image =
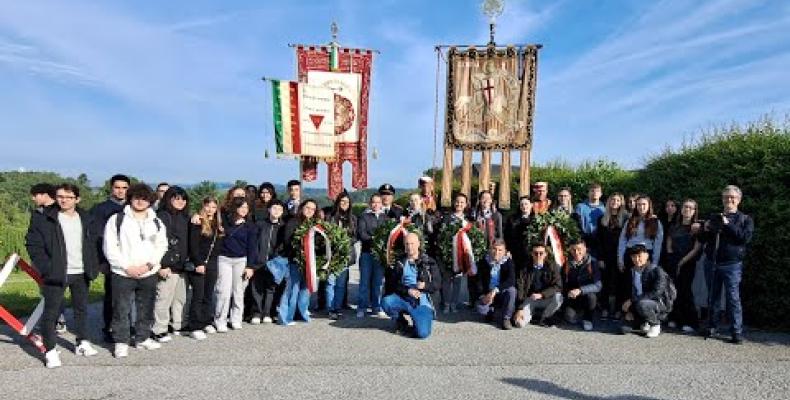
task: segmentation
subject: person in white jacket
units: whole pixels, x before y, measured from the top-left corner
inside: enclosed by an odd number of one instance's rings
[[[113,313],[111,325],[114,343],[114,357],[119,358],[128,356],[128,348],[130,340],[130,322],[128,316],[130,311],[132,294],[136,305],[135,341],[136,347],[151,350],[159,348],[160,344],[150,338],[151,330],[154,320],[153,314],[158,272],[161,260],[168,247],[165,225],[156,216],[155,212],[151,208],[155,195],[151,188],[144,184],[136,184],[131,186],[127,192],[127,204],[122,211],[110,217],[105,227],[103,248],[112,272],[114,276],[112,280]]]

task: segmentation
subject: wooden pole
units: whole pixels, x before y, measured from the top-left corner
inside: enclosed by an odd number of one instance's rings
[[[499,207],[505,209],[510,209],[511,171],[511,154],[510,150],[504,150],[502,153],[500,173],[499,198]]]
[[[461,192],[470,198],[471,192],[472,163],[472,150],[462,150],[462,167],[461,174],[462,174],[461,181]]]
[[[530,193],[530,149],[525,149],[520,151],[520,185],[519,196],[528,196]]]
[[[492,155],[490,150],[485,150],[482,152],[481,163],[481,167],[479,175],[478,193],[489,189],[491,178],[491,155]]]
[[[441,192],[441,207],[450,207],[452,199],[453,164],[453,149],[450,145],[445,145],[444,150],[444,155],[442,179]]]

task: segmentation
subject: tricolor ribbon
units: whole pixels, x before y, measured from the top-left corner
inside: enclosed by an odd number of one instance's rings
[[[44,304],[44,299],[42,298],[24,325],[20,320],[0,304],[0,318],[19,334],[25,337],[37,347],[42,353],[46,351],[40,337],[31,333],[34,327],[35,327],[43,312]],[[23,260],[16,254],[13,254],[7,261],[0,272],[0,286],[3,285],[11,273],[14,267],[18,264],[23,271],[24,271],[41,286],[43,282],[41,275],[33,268]]]
[[[319,283],[317,275],[318,269],[325,270],[329,267],[332,255],[330,241],[324,229],[321,225],[313,225],[308,231],[302,239],[302,244],[305,257],[305,274],[307,286],[309,293],[315,293],[318,289]],[[324,265],[318,268],[316,266],[315,237],[316,233],[320,234],[324,238],[325,248],[325,253],[326,261]]]
[[[565,258],[563,246],[562,241],[556,228],[552,224],[546,228],[544,236],[544,244],[550,244],[555,262],[561,266],[565,264]]]
[[[475,276],[477,272],[476,264],[474,258],[474,254],[470,238],[469,239],[468,232],[475,226],[471,223],[465,221],[464,224],[453,237],[452,245],[453,259],[453,271],[456,273],[463,273],[468,276]]]
[[[403,237],[408,234],[408,230],[405,228],[411,223],[409,219],[402,219],[402,221],[398,224],[389,232],[386,244],[386,258],[387,266],[393,265],[392,256],[393,248],[398,238]]]

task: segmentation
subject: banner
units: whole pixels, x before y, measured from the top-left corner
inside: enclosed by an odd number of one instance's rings
[[[334,94],[334,115],[335,121],[334,130],[335,138],[337,143],[356,143],[359,139],[359,102],[361,82],[361,75],[357,73],[347,73],[312,71],[308,71],[307,78],[309,84],[315,86],[323,87],[331,90]]]
[[[537,58],[537,47],[529,46],[523,49],[508,48],[495,50],[470,48],[464,52],[452,47],[449,52],[447,94],[446,144],[457,149],[470,150],[521,150],[530,148],[533,128]]]
[[[328,88],[295,82],[272,80],[276,147],[277,154],[288,154],[324,158],[334,158],[335,128],[334,93]]]

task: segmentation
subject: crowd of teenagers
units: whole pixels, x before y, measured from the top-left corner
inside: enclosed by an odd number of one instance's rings
[[[89,340],[87,321],[88,290],[91,280],[104,275],[103,332],[116,358],[128,357],[130,345],[150,351],[180,335],[203,341],[210,334],[242,329],[244,320],[249,324],[274,323],[284,326],[310,321],[312,314],[325,310],[330,319],[340,319],[349,308],[347,295],[348,269],[330,275],[315,294],[308,290],[305,276],[295,262],[294,233],[305,221],[319,219],[342,226],[357,244],[347,263],[359,267],[360,276],[355,317],[391,318],[398,333],[426,339],[438,314],[454,313],[465,306],[503,329],[522,328],[530,324],[551,326],[563,320],[590,332],[598,319],[618,321],[623,333],[636,332],[652,338],[660,335],[662,322],[683,332],[713,336],[726,309],[732,343],[741,343],[742,317],[739,290],[743,259],[754,229],[751,218],[737,209],[743,193],[734,185],[722,189],[723,210],[701,219],[695,200],[667,200],[658,216],[648,195],[611,193],[604,199],[601,185],[590,184],[586,199],[573,207],[571,190],[562,187],[552,203],[545,181],[532,185],[532,196],[523,196],[513,214],[502,216],[490,191],[479,192],[474,208],[466,194],[456,194],[449,210],[438,208],[431,178],[423,176],[405,208],[394,203],[394,188],[387,183],[369,198],[368,207],[359,215],[353,214],[351,197],[343,191],[329,208],[321,209],[315,200],[302,197],[300,181],[291,180],[282,199],[271,183],[230,188],[224,198],[190,199],[185,189],[163,183],[154,190],[143,183],[133,184],[124,174],[111,177],[111,196],[88,212],[79,208],[80,189],[72,184],[37,184],[30,190],[35,206],[25,244],[34,266],[42,274],[44,309],[39,328],[44,341],[46,367],[61,366],[55,338],[66,327],[62,318],[65,289],[71,291],[77,354],[89,357],[98,353]],[[476,274],[455,273],[440,263],[438,233],[445,225],[459,222],[476,225],[484,234],[487,255],[476,262]],[[525,233],[535,216],[554,209],[567,213],[577,223],[583,239],[568,243],[565,265],[558,265],[545,243],[526,243]],[[408,218],[419,230],[404,236],[404,255],[390,267],[383,267],[373,251],[374,231],[386,221]],[[696,306],[692,286],[699,257],[705,257],[705,273],[710,295],[701,311]],[[196,214],[189,211],[193,201],[199,201]],[[726,308],[721,306],[722,289],[726,295]]]

